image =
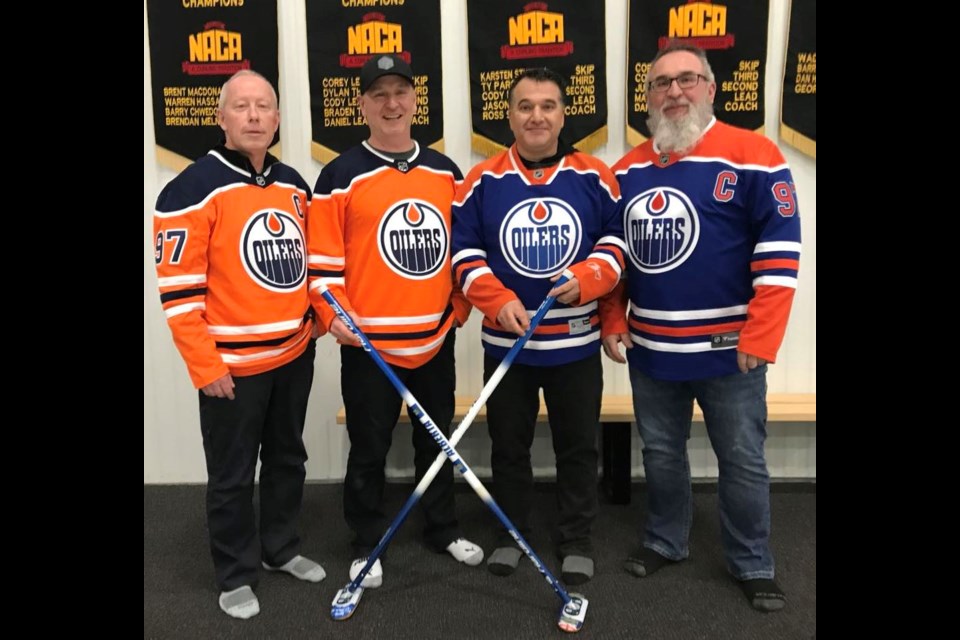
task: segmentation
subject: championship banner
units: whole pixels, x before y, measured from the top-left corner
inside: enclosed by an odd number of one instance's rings
[[[816,0],[792,0],[789,35],[784,73],[780,134],[784,141],[816,160]]]
[[[567,83],[563,139],[581,151],[590,152],[607,142],[606,67],[604,3],[578,0],[552,0],[548,2],[467,0],[469,65],[472,120],[472,149],[480,154],[491,156],[511,145],[514,138],[508,123],[508,90],[515,76],[530,67],[548,67],[565,77]]]
[[[306,0],[306,8],[312,130],[311,154],[313,158],[325,164],[369,137],[369,130],[358,106],[360,68],[373,55],[387,53],[397,54],[412,66],[417,97],[417,111],[413,118],[412,135],[419,143],[443,152],[443,113],[440,14],[439,0]]]
[[[634,146],[648,139],[646,82],[651,59],[671,41],[677,40],[696,45],[705,51],[714,74],[717,87],[714,105],[715,116],[721,121],[744,128],[764,132],[764,96],[769,0],[688,0],[630,0],[628,22],[627,111],[627,141]]]
[[[238,70],[249,69],[261,74],[278,88],[278,55],[277,6],[273,0],[147,0],[154,124],[158,163],[175,170],[181,170],[222,141],[222,131],[217,123],[217,111],[221,86]],[[273,144],[279,141],[279,132]]]

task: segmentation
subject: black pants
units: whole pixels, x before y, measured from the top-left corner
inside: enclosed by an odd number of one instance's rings
[[[492,442],[491,462],[496,501],[525,538],[529,531],[529,515],[534,505],[534,488],[530,454],[540,405],[539,390],[543,388],[556,460],[558,521],[553,538],[560,558],[570,555],[588,555],[592,552],[591,531],[598,509],[597,482],[597,438],[603,383],[600,357],[599,353],[585,359],[564,365],[545,367],[513,364],[487,403],[487,419]],[[483,379],[488,380],[501,362],[485,354]],[[504,530],[496,546],[514,546],[514,542]]]
[[[208,475],[206,502],[211,549],[218,587],[224,592],[246,585],[256,587],[261,560],[273,566],[285,564],[299,553],[300,539],[296,531],[296,523],[301,506],[307,456],[302,437],[308,400],[314,372],[315,343],[311,339],[306,351],[295,360],[274,370],[251,376],[235,377],[234,400],[199,395],[200,421]],[[260,521],[258,545],[253,503],[254,482],[258,453],[260,458]]]
[[[385,464],[402,403],[400,395],[370,357],[359,347],[341,346],[341,385],[349,437],[351,443],[344,486],[344,512],[347,523],[356,535],[352,543],[354,557],[368,555],[378,543],[388,524],[381,508],[385,479]],[[408,388],[444,435],[449,435],[454,411],[455,371],[455,331],[450,331],[438,353],[428,362],[416,369],[392,367],[397,376]],[[460,535],[455,515],[452,465],[446,463],[420,500],[426,523],[424,534],[426,543],[436,551],[441,551]],[[416,481],[420,481],[441,450],[424,426],[411,413]]]

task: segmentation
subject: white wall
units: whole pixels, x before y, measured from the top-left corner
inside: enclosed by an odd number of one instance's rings
[[[158,166],[155,158],[146,5],[144,1],[144,483],[205,482],[206,477],[195,393],[170,336],[157,294],[152,247],[152,211],[158,192],[176,174]],[[793,172],[800,201],[804,238],[800,283],[785,343],[768,377],[771,392],[816,392],[816,161],[781,144]],[[322,168],[310,155],[311,132],[304,0],[279,0],[281,137],[284,161],[299,170],[311,186]],[[334,421],[340,405],[338,349],[330,337],[319,340],[314,389],[310,400],[305,440],[310,459],[307,465],[307,479],[334,481],[343,479],[348,443],[345,430]],[[446,152],[465,172],[482,158],[470,152],[470,112],[467,67],[466,8],[464,0],[441,0],[444,73],[444,111]],[[595,154],[610,165],[628,150],[625,141],[625,87],[627,0],[606,0],[609,143]],[[796,425],[771,425],[767,449],[771,475],[780,478],[816,478],[816,427]],[[788,21],[788,0],[771,0],[767,69],[766,130],[777,141],[780,90]],[[479,314],[457,336],[458,394],[475,397],[482,386],[482,353],[479,337]],[[489,446],[485,425],[477,424],[457,448],[481,477],[489,475]],[[690,443],[691,461],[695,477],[717,477],[716,461],[702,427],[697,425]],[[391,477],[413,477],[408,427],[398,427],[387,470]],[[553,458],[548,429],[540,429],[533,450],[537,476],[552,476]],[[604,359],[606,393],[628,394],[630,390],[626,369]],[[634,476],[642,476],[639,437],[633,436]]]

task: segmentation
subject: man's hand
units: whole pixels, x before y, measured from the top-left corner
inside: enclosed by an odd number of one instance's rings
[[[514,299],[504,305],[498,313],[497,317],[497,321],[500,326],[506,330],[521,336],[524,334],[529,326],[529,318],[525,309],[519,300]]]
[[[767,360],[744,352],[738,351],[737,354],[737,359],[739,370],[743,373],[747,373],[751,370],[763,365],[767,364]]]
[[[605,354],[613,361],[624,365],[627,361],[620,349],[618,345],[622,343],[626,349],[631,349],[633,346],[629,333],[619,333],[615,334],[611,334],[603,338],[602,343]]]
[[[548,292],[548,296],[556,296],[558,301],[565,304],[569,304],[578,302],[580,298],[580,285],[577,278],[573,277],[559,287],[555,287]],[[551,278],[551,282],[556,282],[563,274],[559,274]]]
[[[359,339],[338,316],[331,323],[329,331],[337,340],[346,345],[360,347],[361,343]],[[349,314],[355,325],[358,325],[358,316],[351,312]]]
[[[235,396],[233,391],[235,387],[231,374],[228,374],[201,388],[202,393],[209,397],[227,398],[234,401]]]

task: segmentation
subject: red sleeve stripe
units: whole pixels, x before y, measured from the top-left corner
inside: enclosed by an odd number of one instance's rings
[[[799,261],[794,259],[768,259],[766,260],[756,260],[751,263],[751,271],[755,272],[758,271],[772,269],[786,269],[799,270]]]

